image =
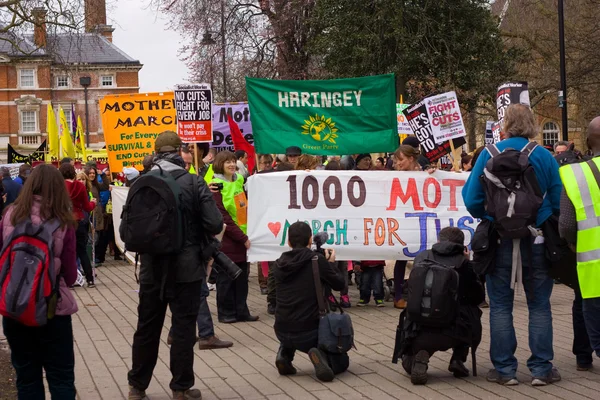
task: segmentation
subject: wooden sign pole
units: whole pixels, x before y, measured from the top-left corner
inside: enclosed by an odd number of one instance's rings
[[[197,143],[194,143],[194,167],[197,174],[198,174],[199,169],[198,152],[198,148]]]
[[[460,170],[460,147],[459,149],[455,149],[454,144],[452,139],[449,140],[450,143],[451,151],[453,162],[453,170],[457,172],[461,171]]]

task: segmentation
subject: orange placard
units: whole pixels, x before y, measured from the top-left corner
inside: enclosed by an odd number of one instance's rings
[[[124,167],[134,167],[141,170],[144,157],[154,152],[154,145],[156,137],[162,132],[168,130],[177,131],[176,114],[173,91],[164,93],[148,93],[106,96],[100,100],[100,108],[109,163],[112,171],[119,172]]]

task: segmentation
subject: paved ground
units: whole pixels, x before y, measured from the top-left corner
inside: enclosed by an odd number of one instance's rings
[[[486,382],[483,376],[491,366],[488,356],[489,343],[488,312],[484,310],[484,340],[478,352],[478,367],[481,377],[455,380],[446,370],[450,354],[440,352],[432,358],[430,366],[430,382],[425,386],[413,386],[400,367],[390,362],[399,312],[388,303],[385,308],[368,307],[351,309],[356,335],[357,350],[352,351],[349,371],[339,376],[331,383],[323,384],[314,377],[312,367],[305,355],[299,354],[294,362],[300,373],[292,377],[280,377],[273,364],[278,344],[273,331],[273,317],[266,314],[266,297],[260,295],[256,279],[256,271],[252,271],[248,303],[252,312],[261,316],[259,322],[228,325],[216,323],[217,336],[235,341],[234,348],[214,351],[196,351],[195,367],[197,388],[202,390],[204,399],[267,399],[272,400],[295,399],[443,399],[598,399],[600,390],[600,362],[597,370],[590,372],[577,372],[571,350],[572,333],[571,320],[572,292],[562,285],[556,285],[553,297],[555,362],[563,377],[562,382],[542,388],[532,388],[525,364],[528,356],[527,337],[527,313],[523,296],[515,304],[515,322],[519,344],[517,356],[521,364],[519,378],[523,384],[509,388]],[[99,267],[97,289],[76,289],[80,310],[74,318],[76,361],[76,384],[81,400],[104,399],[109,400],[125,398],[128,393],[126,375],[131,363],[131,345],[136,324],[137,290],[132,266],[119,262]],[[163,330],[161,347],[153,381],[147,392],[151,400],[170,399],[169,348],[166,344],[169,323],[168,319]],[[215,297],[212,293],[209,302],[216,322]],[[354,285],[351,292],[353,303],[358,299]]]

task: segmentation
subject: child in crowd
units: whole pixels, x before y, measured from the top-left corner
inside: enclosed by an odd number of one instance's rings
[[[385,266],[385,261],[361,261],[354,269],[361,271],[360,294],[360,299],[357,306],[361,307],[366,306],[370,301],[372,291],[376,307],[384,307],[383,271]]]

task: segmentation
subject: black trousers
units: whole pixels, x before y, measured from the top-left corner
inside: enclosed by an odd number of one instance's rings
[[[78,227],[76,231],[76,254],[80,261],[82,267],[84,271],[87,282],[94,282],[94,279],[91,262],[87,250],[87,245],[89,237],[89,221],[85,219],[79,222]]]
[[[106,254],[109,244],[115,242],[114,226],[111,219],[105,219],[105,229],[100,231],[95,231],[98,236],[97,242],[95,248],[95,256],[100,262],[104,262]],[[114,246],[115,256],[120,255],[120,252],[116,246]]]
[[[573,353],[576,357],[576,362],[581,365],[590,364],[593,362],[593,352],[587,330],[582,308],[583,304],[582,295],[579,286],[574,288],[575,296],[572,308],[572,319],[574,335],[572,350]]]
[[[267,279],[267,291],[268,289],[267,298],[267,303],[275,305],[276,303],[276,282],[273,273],[275,266],[275,262],[269,262],[269,267]]]
[[[416,355],[419,351],[424,350],[431,356],[437,351],[445,351],[452,348],[453,352],[452,359],[457,359],[463,362],[466,362],[469,351],[469,347],[464,342],[452,337],[441,333],[425,332],[420,332],[418,336],[413,339],[411,347],[412,349],[412,355]]]
[[[134,337],[132,349],[132,368],[128,374],[129,384],[141,390],[146,390],[150,383],[155,366],[157,362],[160,337],[164,322],[167,306],[171,308],[173,341],[170,351],[170,369],[173,376],[169,386],[173,390],[189,390],[194,384],[195,380],[193,367],[194,355],[194,346],[196,342],[196,323],[201,297],[202,281],[175,284],[172,298],[160,300],[160,284],[140,284],[138,312],[138,325]]]
[[[74,346],[71,316],[56,316],[43,327],[29,327],[9,318],[3,318],[3,329],[11,350],[11,360],[16,372],[17,380],[18,400],[45,400],[45,393],[43,379],[44,370],[52,399],[74,400],[76,396],[74,381]]]
[[[295,333],[290,333],[275,331],[276,335],[280,342],[279,354],[287,360],[291,362],[293,361],[296,351],[300,351],[307,354],[310,349],[318,347],[318,330],[314,330]],[[326,356],[328,364],[334,373],[337,374],[346,371],[349,366],[349,357],[347,353],[337,354],[330,353],[320,350]]]
[[[225,273],[219,272],[217,276],[217,299],[218,319],[229,318],[243,319],[251,314],[250,313],[247,305],[248,289],[248,276],[249,264],[246,262],[237,262],[236,265],[243,271],[236,280],[231,280]]]

